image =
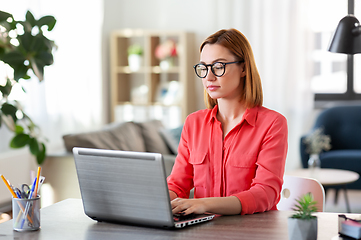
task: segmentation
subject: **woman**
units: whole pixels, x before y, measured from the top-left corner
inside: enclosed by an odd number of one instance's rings
[[[210,212],[224,215],[241,214],[249,214],[271,210],[277,210],[276,205],[280,198],[280,192],[282,187],[285,161],[287,153],[287,123],[285,118],[280,114],[262,106],[263,96],[260,78],[249,42],[242,33],[235,29],[219,31],[207,38],[200,46],[200,63],[194,66],[196,73],[202,80],[207,109],[198,111],[189,115],[186,120],[183,129],[177,157],[171,175],[167,178],[173,212],[185,214]],[[194,186],[194,199],[188,199],[190,191]]]

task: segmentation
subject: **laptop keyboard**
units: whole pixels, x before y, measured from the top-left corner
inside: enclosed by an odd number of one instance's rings
[[[184,215],[177,213],[175,214],[173,214],[174,221],[184,221],[193,219],[197,217],[197,214],[192,213],[188,215]]]

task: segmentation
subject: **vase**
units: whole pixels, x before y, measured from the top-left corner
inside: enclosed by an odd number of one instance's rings
[[[165,59],[160,61],[160,65],[159,63],[161,69],[164,70],[168,70],[169,68],[174,66],[174,59],[172,58],[167,58]]]
[[[288,218],[288,235],[290,240],[317,240],[317,218],[307,220],[294,218]]]
[[[308,162],[308,168],[310,169],[311,173],[311,177],[317,178],[319,170],[321,167],[321,162],[319,156],[319,154],[311,154],[309,159]]]

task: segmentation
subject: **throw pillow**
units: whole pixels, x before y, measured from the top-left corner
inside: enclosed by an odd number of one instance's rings
[[[139,123],[137,124],[141,127],[144,141],[146,150],[147,152],[151,152],[165,154],[172,154],[170,150],[163,139],[159,133],[159,129],[164,128],[162,123],[158,120],[152,120],[145,122]]]
[[[172,129],[168,129],[162,128],[159,130],[160,133],[167,145],[169,147],[173,154],[177,155],[178,153],[178,147],[180,140],[182,130],[183,126],[180,126],[180,127]]]

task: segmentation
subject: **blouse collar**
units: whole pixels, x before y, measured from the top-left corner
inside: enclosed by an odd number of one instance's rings
[[[254,107],[252,108],[247,108],[244,114],[243,115],[242,120],[239,122],[241,123],[244,121],[246,121],[249,125],[254,126],[255,126],[257,115],[259,108],[260,107]],[[218,109],[218,105],[215,105],[211,111],[210,118],[210,122],[218,121],[217,116]]]

